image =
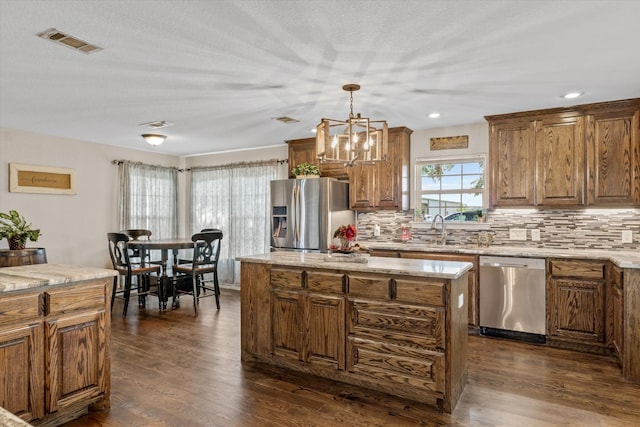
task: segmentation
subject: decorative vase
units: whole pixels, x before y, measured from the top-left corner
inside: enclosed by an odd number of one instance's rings
[[[21,250],[25,249],[26,245],[26,242],[20,241],[22,240],[18,237],[11,237],[13,238],[8,238],[9,249],[12,250]]]
[[[343,237],[340,238],[341,245],[341,249],[344,250],[349,250],[350,248],[350,241],[347,239]]]

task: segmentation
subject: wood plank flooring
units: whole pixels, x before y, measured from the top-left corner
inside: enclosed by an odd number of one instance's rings
[[[319,378],[302,376],[273,368],[243,365],[240,360],[240,292],[222,289],[221,310],[216,312],[214,298],[201,299],[200,315],[194,318],[191,298],[183,295],[180,308],[159,314],[156,299],[150,299],[146,309],[138,310],[133,296],[126,319],[121,317],[121,302],[116,302],[112,318],[112,388],[110,412],[89,414],[65,425],[69,427],[90,426],[119,427],[160,426],[392,426],[640,426],[640,386],[625,382],[614,359],[505,340],[473,336],[469,337],[469,381],[454,414],[444,414],[427,405]]]

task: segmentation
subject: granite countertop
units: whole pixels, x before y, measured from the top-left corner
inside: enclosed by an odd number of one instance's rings
[[[1,407],[0,408],[0,426],[9,427],[22,427],[31,426],[33,425],[24,421],[18,417]]]
[[[367,262],[345,262],[340,257],[330,256],[326,254],[281,251],[237,258],[241,261],[251,261],[251,262],[313,268],[333,269],[371,273],[418,276],[423,277],[453,279],[460,277],[474,266],[470,263],[463,262],[404,259],[376,257],[367,257]]]
[[[56,264],[38,264],[9,267],[0,268],[0,292],[6,292],[22,290],[44,286],[50,286],[99,278],[112,277],[118,273],[114,270],[90,267]]]
[[[614,249],[573,249],[551,248],[537,248],[521,246],[508,246],[498,245],[480,248],[474,245],[447,245],[443,246],[413,242],[390,242],[360,241],[359,243],[371,249],[415,251],[467,254],[484,255],[524,257],[557,258],[576,258],[600,260],[609,260],[621,268],[627,268],[640,269],[640,251],[625,251]]]

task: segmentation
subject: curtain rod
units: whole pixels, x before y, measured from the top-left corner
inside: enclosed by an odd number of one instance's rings
[[[112,164],[117,165],[121,165],[128,161],[122,160],[114,160],[113,159]],[[288,163],[288,159],[280,159],[275,161],[280,165],[287,163]],[[179,172],[191,171],[191,168],[188,168],[184,169],[177,169],[178,173]],[[141,164],[145,164],[141,162],[130,162],[133,163]]]

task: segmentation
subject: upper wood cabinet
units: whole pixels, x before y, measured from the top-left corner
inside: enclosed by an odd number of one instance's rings
[[[316,138],[305,138],[302,139],[284,141],[288,144],[289,150],[289,171],[290,177],[294,177],[291,174],[291,170],[297,165],[304,162],[317,165],[320,171],[320,175],[323,177],[331,177],[339,179],[346,179],[349,177],[347,169],[343,164],[337,163],[320,163],[316,156]]]
[[[413,131],[405,127],[397,127],[388,129],[388,140],[387,160],[373,165],[359,164],[349,168],[350,192],[350,209],[368,210],[379,209],[408,209],[409,201],[410,136]]]
[[[588,204],[607,205],[611,204],[616,205],[640,204],[640,139],[638,134],[640,127],[640,102],[622,104],[612,109],[588,111],[586,116],[587,172]]]
[[[485,117],[489,123],[490,183],[490,206],[556,206],[611,205],[626,206],[640,204],[640,98],[628,100],[518,113]]]

